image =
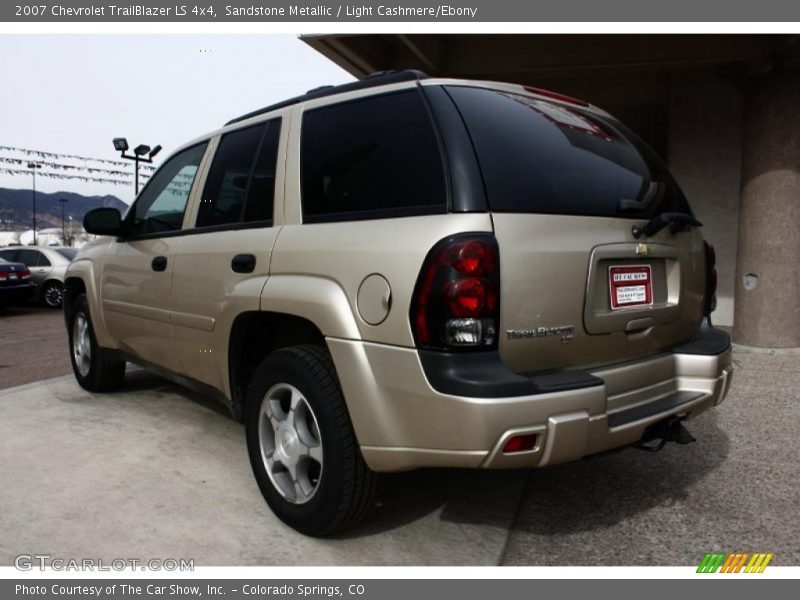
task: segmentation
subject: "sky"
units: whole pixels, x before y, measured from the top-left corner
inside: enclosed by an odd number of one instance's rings
[[[114,137],[126,137],[131,147],[141,144],[164,146],[156,161],[156,166],[182,144],[219,127],[231,118],[323,85],[349,82],[354,78],[293,35],[262,34],[258,35],[4,35],[0,35],[0,145],[113,160],[120,157],[111,144]],[[36,176],[36,189],[48,192],[68,191],[91,195],[114,194],[129,204],[134,197],[133,187],[72,180],[59,180]],[[43,160],[132,172],[132,166],[123,167],[50,158],[29,157],[17,152],[0,149],[0,157]],[[0,172],[0,187],[31,188],[31,175],[11,175]],[[75,171],[49,170],[55,173],[79,174]],[[0,167],[21,168],[0,162]],[[87,174],[98,177],[116,177],[112,175]]]

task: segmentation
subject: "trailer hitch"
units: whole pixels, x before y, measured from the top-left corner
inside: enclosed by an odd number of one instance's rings
[[[683,418],[672,416],[657,422],[646,429],[641,440],[634,446],[639,449],[650,452],[657,452],[663,449],[668,442],[674,442],[683,445],[691,443],[696,441],[693,435],[683,426],[682,422]]]

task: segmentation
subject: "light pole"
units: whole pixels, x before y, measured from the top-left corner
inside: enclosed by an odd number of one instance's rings
[[[65,206],[69,199],[66,198],[60,198],[59,200],[61,204],[62,208],[62,244],[66,245],[65,222]]]
[[[36,220],[36,196],[35,179],[36,169],[41,169],[41,164],[33,162],[29,162],[27,166],[31,170],[33,178],[32,203],[32,207],[33,213],[32,217],[33,225],[33,246],[39,245],[37,243],[37,236],[36,231],[37,227]]]
[[[113,143],[115,150],[119,151],[122,158],[135,161],[135,195],[138,196],[139,186],[139,162],[152,163],[154,158],[162,149],[162,145],[157,145],[151,149],[149,145],[141,144],[133,149],[134,155],[125,154],[129,146],[126,138],[114,138]]]

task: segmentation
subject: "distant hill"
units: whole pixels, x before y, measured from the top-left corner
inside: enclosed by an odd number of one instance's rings
[[[87,196],[70,192],[44,193],[37,191],[36,196],[37,229],[61,226],[62,208],[59,199],[64,198],[68,200],[65,207],[65,218],[72,217],[74,222],[81,223],[86,212],[96,207],[114,207],[123,212],[129,207],[117,197],[112,195],[96,196]],[[0,230],[17,230],[30,229],[32,225],[32,191],[28,189],[18,189],[0,188]]]

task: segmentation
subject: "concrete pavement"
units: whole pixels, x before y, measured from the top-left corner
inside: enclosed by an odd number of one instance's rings
[[[671,445],[657,455],[630,449],[551,469],[530,472],[424,471],[387,477],[380,506],[366,523],[336,539],[317,540],[301,536],[278,522],[264,503],[252,477],[245,450],[243,428],[211,402],[142,371],[130,370],[123,391],[109,395],[91,395],[80,390],[70,376],[0,391],[0,564],[9,565],[19,553],[45,553],[64,558],[193,558],[198,565],[378,564],[389,565],[693,564],[709,550],[775,552],[774,564],[800,564],[800,528],[795,517],[800,500],[797,440],[800,435],[800,357],[737,354],[734,386],[726,403],[688,425],[699,441],[686,447]]]
[[[128,372],[123,390],[110,395],[92,395],[81,390],[70,376],[0,392],[0,565],[9,565],[19,553],[44,553],[64,558],[193,558],[197,565],[311,565],[497,564],[525,482],[526,473],[463,472],[415,472],[388,478],[383,503],[367,522],[338,539],[318,540],[299,535],[276,519],[263,500],[253,478],[246,453],[243,427],[218,410],[215,404],[140,370]]]
[[[688,446],[670,445],[657,455],[632,449],[532,473],[502,561],[506,564],[575,565],[671,565],[698,564],[706,551],[773,552],[775,565],[800,565],[800,522],[797,517],[800,500],[800,375],[800,356],[734,353],[734,380],[728,399],[719,407],[686,424],[698,441]]]
[[[0,389],[48,379],[71,373],[70,359],[67,349],[67,335],[62,311],[34,305],[6,307],[0,314],[0,385]]]

